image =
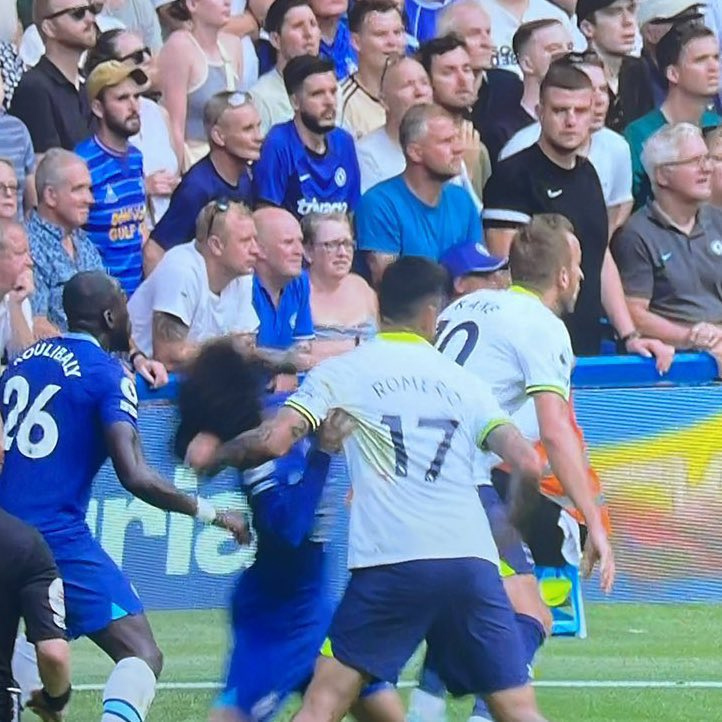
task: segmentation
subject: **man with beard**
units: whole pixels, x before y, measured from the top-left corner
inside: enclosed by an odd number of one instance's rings
[[[360,194],[360,173],[352,136],[347,131],[336,127],[337,99],[337,83],[333,62],[308,55],[303,55],[289,60],[283,72],[284,82],[294,110],[294,119],[273,127],[265,139],[259,160],[254,170],[254,187],[257,204],[282,207],[298,218],[312,212],[349,212],[355,210]]]
[[[399,256],[422,256],[435,261],[448,249],[460,243],[482,241],[480,215],[467,190],[446,182],[460,174],[463,155],[463,146],[455,119],[439,105],[422,104],[410,108],[404,116],[399,131],[399,139],[406,161],[404,173],[377,184],[364,195],[355,216],[356,235],[359,249],[364,251],[373,284],[378,285],[385,269]]]
[[[433,92],[434,102],[441,106],[453,117],[461,137],[463,148],[463,162],[461,173],[463,184],[480,211],[483,187],[491,172],[491,166],[488,152],[470,119],[470,110],[476,99],[476,78],[465,42],[458,35],[449,34],[423,43],[417,56],[429,75]]]
[[[106,61],[96,66],[88,76],[86,87],[93,114],[97,121],[97,131],[95,135],[79,144],[74,151],[87,163],[91,178],[91,188],[95,203],[91,207],[85,229],[101,255],[105,267],[120,283],[129,298],[143,280],[143,225],[146,205],[142,153],[127,141],[140,130],[139,97],[149,78],[140,68],[117,61]]]
[[[29,129],[35,152],[41,154],[53,147],[71,148],[90,135],[90,116],[86,89],[79,81],[78,63],[83,52],[94,46],[96,38],[95,18],[103,8],[101,3],[78,4],[77,0],[37,0],[33,6],[33,18],[46,47],[45,53],[35,67],[25,73],[14,93],[10,110],[12,114],[21,119]]]

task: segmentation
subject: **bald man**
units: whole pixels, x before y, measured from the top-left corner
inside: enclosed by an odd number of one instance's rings
[[[309,346],[314,334],[310,305],[310,286],[308,277],[302,266],[303,258],[302,232],[299,223],[292,214],[282,208],[266,207],[256,211],[253,216],[257,232],[258,256],[256,260],[253,287],[253,304],[260,321],[258,346],[277,349],[287,349],[297,344]]]

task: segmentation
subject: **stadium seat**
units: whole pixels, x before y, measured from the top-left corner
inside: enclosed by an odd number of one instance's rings
[[[542,599],[550,607],[553,617],[552,636],[575,636],[583,639],[587,637],[587,630],[581,583],[578,568],[572,565],[566,565],[562,567],[536,567],[536,575],[539,582]]]

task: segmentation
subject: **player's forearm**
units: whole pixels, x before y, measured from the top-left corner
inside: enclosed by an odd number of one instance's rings
[[[196,498],[183,493],[148,467],[144,466],[131,475],[124,477],[119,477],[124,487],[136,497],[156,508],[189,516],[196,516],[198,508]]]
[[[71,684],[70,675],[70,654],[68,642],[61,639],[53,639],[39,642],[35,645],[37,654],[38,670],[45,689],[50,696],[56,698],[66,693]]]
[[[599,508],[596,503],[595,496],[588,480],[587,466],[579,440],[568,418],[559,418],[554,425],[541,428],[541,440],[547,453],[552,470],[562,486],[566,494],[572,501],[575,506],[583,515],[589,527],[601,526],[601,517]]]
[[[292,444],[280,444],[280,439],[274,439],[272,421],[266,421],[259,426],[243,433],[231,440],[221,445],[216,453],[215,460],[215,465],[219,468],[230,466],[243,470],[256,466],[283,455],[289,451]]]

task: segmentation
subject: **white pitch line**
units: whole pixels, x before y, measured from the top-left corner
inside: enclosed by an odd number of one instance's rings
[[[646,680],[540,680],[534,682],[534,686],[544,688],[592,688],[625,689],[722,689],[722,681],[680,681]],[[216,690],[222,688],[222,684],[215,682],[162,682],[157,685],[157,690]],[[104,684],[80,684],[74,686],[74,691],[99,691],[104,688]],[[408,688],[415,687],[417,683],[412,680],[403,680],[397,685],[401,688]]]

